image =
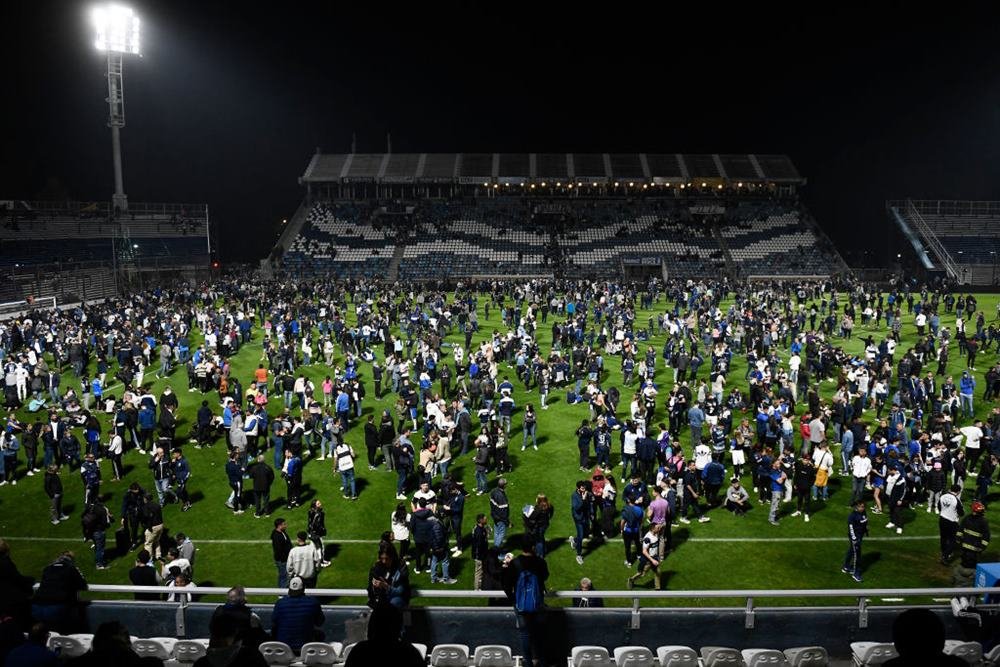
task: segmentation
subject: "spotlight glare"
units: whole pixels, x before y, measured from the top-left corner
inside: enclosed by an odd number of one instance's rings
[[[131,8],[115,4],[106,4],[92,8],[91,18],[95,31],[95,48],[101,51],[140,55],[140,21]]]

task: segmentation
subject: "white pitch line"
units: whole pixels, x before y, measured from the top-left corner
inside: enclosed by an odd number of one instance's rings
[[[770,542],[803,543],[845,542],[848,538],[832,537],[766,537],[694,537],[680,540],[680,543],[763,543]],[[81,542],[80,538],[43,537],[23,536],[0,536],[4,539],[12,541],[59,542]],[[865,542],[876,541],[880,542],[899,541],[923,541],[938,540],[939,536],[929,535],[918,536],[872,537],[865,538]],[[270,544],[270,540],[222,539],[197,539],[195,544]],[[378,544],[380,540],[360,539],[332,539],[328,537],[324,542],[330,544]],[[618,542],[621,538],[612,538],[603,542]]]

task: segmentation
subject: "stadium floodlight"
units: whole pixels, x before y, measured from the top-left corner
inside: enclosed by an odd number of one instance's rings
[[[94,45],[97,50],[106,54],[109,110],[108,126],[111,130],[115,187],[113,197],[114,208],[119,212],[127,212],[127,198],[124,192],[122,170],[120,131],[125,125],[123,89],[123,63],[125,55],[141,55],[140,42],[140,20],[131,8],[116,4],[105,4],[94,7],[91,11],[91,18],[95,34]]]
[[[92,8],[91,17],[96,32],[95,47],[100,51],[123,53],[140,55],[140,21],[132,9],[121,5],[109,4]]]

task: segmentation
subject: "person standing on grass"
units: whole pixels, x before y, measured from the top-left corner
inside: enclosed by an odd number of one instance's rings
[[[47,467],[44,479],[44,487],[46,494],[50,499],[50,524],[57,525],[62,521],[69,519],[69,516],[63,513],[62,507],[63,487],[59,474],[59,466],[53,463]]]
[[[964,513],[964,508],[960,498],[961,486],[953,485],[949,490],[941,495],[938,504],[941,563],[945,565],[949,564],[953,556],[957,543],[957,534],[959,527],[959,522]]]
[[[593,497],[587,482],[579,479],[576,483],[574,492],[571,498],[571,513],[575,529],[575,536],[570,536],[570,546],[576,551],[576,560],[578,564],[583,565],[583,544],[591,518],[593,507]]]
[[[494,546],[499,549],[504,542],[509,524],[509,501],[505,490],[507,485],[506,479],[502,477],[497,480],[497,487],[489,495],[491,517],[494,523]]]
[[[275,477],[273,469],[266,464],[264,454],[259,454],[256,462],[250,465],[247,471],[251,479],[255,505],[255,519],[270,514],[270,490]]]
[[[861,447],[851,460],[852,490],[852,497],[851,501],[853,505],[863,501],[866,487],[870,475],[872,471],[872,465],[866,448]]]
[[[314,544],[310,543],[307,531],[298,531],[296,538],[296,544],[289,552],[286,565],[289,582],[297,577],[301,578],[307,586],[315,587],[319,569],[321,565],[321,558]]]
[[[900,474],[899,467],[894,467],[889,469],[885,487],[886,495],[886,499],[889,506],[890,521],[885,527],[889,529],[895,528],[898,535],[903,533],[902,520],[902,511],[905,506],[905,500],[907,496],[907,482],[904,476]]]
[[[282,475],[285,479],[286,483],[286,506],[289,508],[296,508],[299,504],[299,496],[301,488],[302,470],[302,460],[293,453],[291,449],[285,449],[285,462],[282,471]]]
[[[396,508],[390,517],[392,538],[399,543],[398,555],[401,560],[408,561],[409,557],[410,535],[410,524],[411,516],[406,510],[405,503],[397,503]]]
[[[683,491],[683,507],[679,521],[686,524],[690,523],[688,516],[689,510],[693,509],[700,523],[704,523],[710,521],[709,517],[705,516],[699,502],[702,494],[702,482],[700,473],[697,471],[694,459],[688,461],[687,468],[682,477]]]
[[[242,497],[243,495],[243,478],[245,471],[240,462],[242,457],[234,450],[231,454],[228,462],[225,467],[229,488],[231,489],[230,499],[225,505],[232,510],[234,515],[240,515],[244,513]]]
[[[308,534],[319,556],[320,563],[320,567],[327,567],[331,564],[325,557],[325,551],[323,543],[323,539],[327,534],[327,530],[325,524],[325,512],[321,500],[317,498],[313,500],[308,511],[307,520]]]
[[[342,494],[345,499],[357,500],[357,495],[355,475],[355,453],[352,447],[346,441],[342,439],[334,450],[335,463],[336,469],[341,478],[341,482]]]
[[[176,486],[175,491],[178,501],[182,503],[182,511],[185,512],[191,508],[191,501],[186,487],[191,474],[189,465],[180,448],[175,448],[172,450],[171,473],[173,481]]]
[[[804,453],[799,464],[795,466],[793,476],[793,495],[796,499],[796,510],[790,515],[794,518],[803,514],[805,523],[810,521],[810,496],[815,486],[817,474],[812,458]]]
[[[275,519],[274,524],[274,528],[271,534],[271,542],[274,562],[278,573],[277,588],[286,588],[288,584],[288,579],[287,562],[292,546],[291,540],[287,533],[287,523],[285,519],[280,517]]]
[[[780,524],[778,518],[781,503],[784,491],[784,486],[787,476],[782,467],[781,459],[776,459],[773,463],[769,475],[771,494],[770,509],[768,517],[769,524],[776,526]]]
[[[850,574],[855,582],[862,583],[861,570],[861,562],[862,540],[868,533],[868,520],[865,511],[865,504],[863,500],[858,500],[853,504],[853,509],[848,518],[848,528],[849,546],[842,569],[845,574]]]

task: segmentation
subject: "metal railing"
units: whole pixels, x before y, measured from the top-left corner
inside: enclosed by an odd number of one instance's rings
[[[920,233],[925,239],[944,266],[949,276],[954,279],[958,279],[960,276],[957,266],[950,254],[938,238],[936,234],[926,222],[912,200],[907,200],[905,208],[907,215]]]
[[[856,609],[858,614],[858,628],[866,628],[868,624],[868,612],[874,598],[882,598],[884,602],[897,604],[908,599],[918,598],[946,606],[941,600],[959,597],[1000,596],[1000,587],[967,588],[952,587],[906,589],[890,588],[803,589],[799,590],[749,589],[637,591],[633,590],[583,591],[552,590],[546,592],[546,597],[553,599],[592,598],[615,599],[631,599],[632,627],[638,629],[643,600],[679,600],[730,599],[742,601],[737,607],[715,607],[715,609],[743,609],[746,629],[753,629],[756,612],[774,610],[791,611],[804,610]],[[125,594],[142,593],[173,594],[182,597],[178,604],[182,609],[188,605],[187,596],[225,595],[230,588],[216,586],[179,589],[159,586],[107,585],[91,585],[87,593],[112,593]],[[468,590],[412,589],[412,597],[445,600],[507,598],[503,590]],[[857,604],[836,606],[811,605],[768,607],[756,604],[759,599],[854,599]],[[367,590],[352,588],[314,588],[306,591],[314,597],[367,598]],[[286,589],[269,587],[244,589],[247,596],[282,596],[287,593]],[[672,611],[706,610],[705,606],[664,608]],[[994,609],[1000,605],[980,605],[980,609]],[[128,599],[116,603],[132,603]]]

